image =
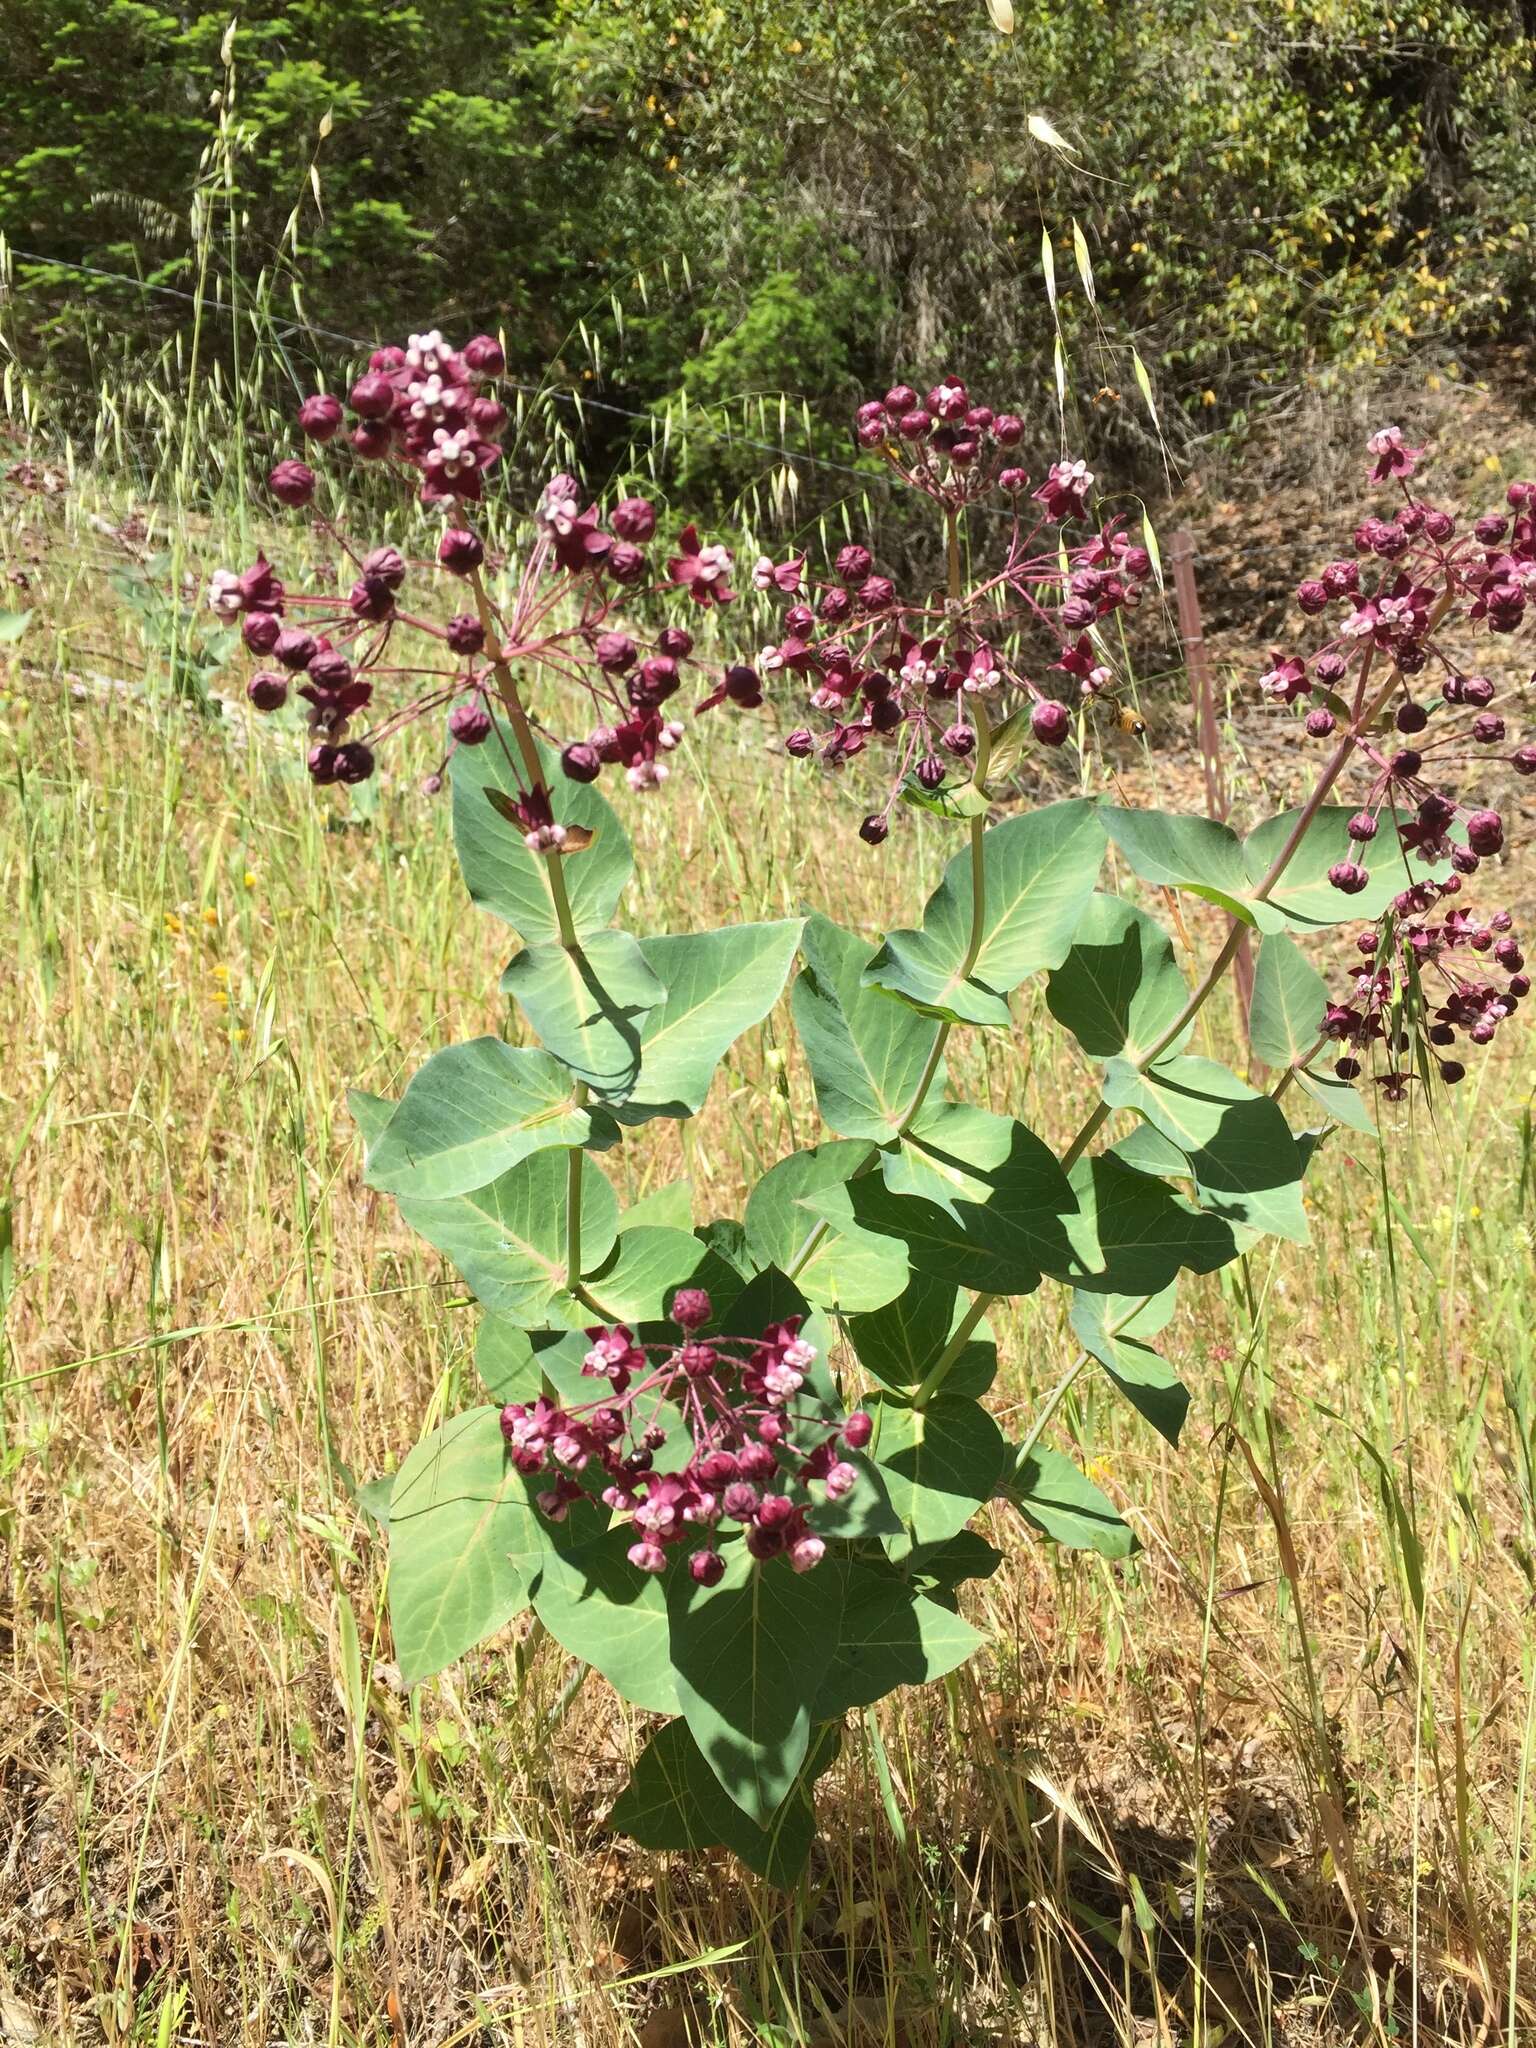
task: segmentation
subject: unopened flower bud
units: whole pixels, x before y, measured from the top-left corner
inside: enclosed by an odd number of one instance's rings
[[[1325,738],[1335,730],[1336,720],[1333,713],[1325,707],[1316,707],[1308,712],[1304,721],[1305,731],[1314,738]]]
[[[395,388],[387,376],[371,371],[366,373],[355,382],[350,393],[350,403],[353,411],[366,421],[384,421],[394,409],[396,397]]]
[[[337,780],[337,749],[332,745],[322,743],[310,749],[306,764],[309,775],[317,785],[327,785]]]
[[[679,1327],[690,1332],[707,1324],[712,1316],[711,1298],[705,1289],[693,1287],[685,1287],[678,1290],[672,1301],[671,1318]]]
[[[854,1412],[847,1417],[842,1430],[843,1441],[850,1449],[859,1450],[866,1447],[873,1435],[873,1420],[867,1412],[861,1410]]]
[[[645,543],[651,539],[656,529],[656,515],[653,503],[642,497],[629,497],[619,502],[613,509],[609,523],[614,534],[620,539],[634,543]]]
[[[1066,742],[1071,729],[1071,714],[1067,706],[1056,700],[1041,700],[1032,705],[1030,715],[1031,729],[1037,741],[1043,745],[1056,746]]]
[[[271,650],[280,664],[291,671],[306,670],[318,651],[318,643],[313,635],[301,629],[287,628],[280,631]]]
[[[482,744],[489,736],[492,729],[492,719],[485,706],[477,701],[455,705],[450,713],[448,723],[451,736],[460,745],[471,747]]]
[[[562,750],[561,759],[562,771],[568,779],[580,783],[589,783],[596,780],[601,770],[602,763],[598,751],[589,743],[577,741],[569,744]]]
[[[1362,843],[1373,840],[1378,830],[1378,819],[1370,813],[1362,811],[1355,814],[1349,819],[1347,826],[1348,835],[1351,840]]]
[[[689,1561],[690,1575],[695,1582],[707,1587],[712,1587],[718,1584],[724,1576],[726,1568],[724,1559],[716,1552],[706,1549],[694,1552]]]
[[[273,613],[257,611],[246,614],[242,621],[242,637],[245,645],[254,655],[266,655],[273,651],[284,630],[278,617]]]
[[[807,728],[802,727],[791,731],[787,736],[784,743],[786,753],[795,758],[807,758],[815,751],[815,735]]]
[[[504,351],[497,338],[482,334],[471,338],[462,349],[462,359],[466,367],[479,376],[500,376],[507,366]]]
[[[308,437],[320,442],[330,441],[344,423],[343,409],[338,399],[333,394],[319,393],[307,398],[299,409],[298,422],[301,429]]]
[[[459,656],[472,657],[480,653],[485,645],[485,629],[478,617],[467,614],[458,614],[448,620],[445,631],[447,644],[451,651]]]
[[[1492,856],[1502,849],[1504,838],[1502,817],[1495,811],[1486,809],[1474,812],[1468,817],[1466,825],[1467,843],[1474,853],[1480,856]]]
[[[607,573],[615,582],[626,587],[639,583],[645,577],[647,565],[644,553],[636,544],[623,540],[615,540],[607,551],[603,564]]]
[[[315,472],[305,463],[296,459],[288,459],[277,463],[269,473],[268,482],[273,494],[281,504],[291,509],[299,509],[308,504],[313,497],[316,485]]]
[[[1356,863],[1345,861],[1331,866],[1328,871],[1328,879],[1331,885],[1345,894],[1359,893],[1366,887],[1370,879],[1368,871]]]
[[[444,534],[439,544],[437,558],[442,567],[455,574],[469,576],[484,560],[484,545],[476,535],[465,529],[450,528]]]
[[[335,774],[337,780],[346,784],[359,784],[370,778],[374,771],[375,757],[372,748],[360,741],[351,741],[336,749]]]
[[[258,671],[249,678],[246,692],[249,701],[256,710],[266,713],[279,709],[287,699],[288,683],[284,675],[269,671]]]
[[[864,818],[859,827],[859,837],[867,844],[872,846],[881,844],[889,835],[889,820],[882,813],[871,813]]]

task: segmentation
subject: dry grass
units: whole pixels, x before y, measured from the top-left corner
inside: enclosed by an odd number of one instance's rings
[[[1145,1549],[1123,1566],[1051,1551],[1000,1519],[1007,1564],[970,1604],[992,1645],[969,1671],[878,1715],[906,1839],[885,1819],[869,1727],[851,1722],[805,1887],[786,1899],[721,1860],[644,1854],[603,1832],[603,1816],[646,1727],[595,1680],[571,1698],[566,1659],[519,1628],[410,1696],[391,1670],[383,1546],[353,1506],[339,1466],[366,1478],[472,1393],[472,1308],[359,1175],[344,1089],[390,1086],[433,1047],[501,1023],[494,987],[506,937],[463,903],[445,821],[398,773],[368,818],[319,805],[266,734],[175,707],[157,657],[103,583],[112,545],[82,521],[78,493],[33,577],[38,615],[10,664],[0,834],[14,969],[0,988],[9,1239],[0,1235],[7,1340],[1,1401],[0,2040],[571,2044],[788,2043],[1519,2042],[1536,2028],[1530,1774],[1536,1743],[1529,1041],[1513,1034],[1435,1125],[1421,1115],[1388,1130],[1385,1204],[1375,1150],[1329,1143],[1310,1183],[1316,1242],[1186,1289],[1170,1346],[1196,1397],[1179,1455],[1091,1383],[1057,1423],[1136,1523]],[[870,857],[747,750],[630,814],[640,856],[632,923],[676,928],[814,904],[869,928],[916,904],[944,855],[937,832],[903,832],[897,858]],[[615,1169],[630,1195],[686,1172],[699,1218],[733,1209],[761,1165],[814,1133],[814,1102],[780,1021],[738,1046],[700,1119],[629,1144]],[[959,1079],[1057,1138],[1075,1127],[1090,1084],[1034,998],[1012,1041],[970,1045]],[[1004,1322],[1002,1399],[1016,1428],[1062,1367],[1065,1304],[1052,1289]],[[143,691],[68,687],[81,675],[129,676]]]

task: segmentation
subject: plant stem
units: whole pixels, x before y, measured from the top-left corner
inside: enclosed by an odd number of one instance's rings
[[[568,1149],[566,1277],[567,1288],[573,1291],[579,1288],[582,1278],[582,1208],[584,1149],[578,1145]],[[576,1082],[573,1101],[578,1108],[584,1105],[589,1097],[585,1083]]]
[[[543,788],[543,771],[534,734],[510,667],[500,650],[502,643],[481,571],[478,567],[469,576],[479,618],[488,644],[499,651],[492,657],[492,670],[531,789]],[[569,950],[577,949],[578,941],[563,872],[562,855],[552,851],[545,855],[550,889],[561,944]]]

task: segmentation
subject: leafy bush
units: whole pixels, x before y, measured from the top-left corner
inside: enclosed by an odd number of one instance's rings
[[[1033,489],[1017,461],[1024,427],[946,378],[925,395],[901,385],[858,409],[857,439],[938,514],[949,571],[942,591],[903,589],[854,541],[820,574],[799,557],[756,562],[751,582],[783,605],[782,634],[754,663],[728,662],[696,712],[754,716],[792,678],[810,704],[783,750],[832,771],[884,754],[887,782],[859,837],[876,850],[907,813],[927,814],[959,844],[916,923],[870,938],[818,914],[643,936],[615,923],[635,862],[622,822],[596,786],[608,769],[657,801],[682,729],[669,712],[697,646],[667,603],[716,628],[735,600],[730,553],[686,527],[657,574],[654,507],[631,497],[600,514],[569,475],[549,481],[527,547],[497,568],[472,528],[447,526],[436,559],[466,600],[443,624],[397,605],[412,568],[392,546],[353,547],[350,592],[288,592],[266,560],[213,577],[212,605],[271,666],[250,680],[257,709],[278,713],[299,675],[317,783],[360,783],[401,724],[446,711],[456,850],[469,896],[520,942],[502,978],[536,1044],[485,1037],[435,1052],[395,1101],[356,1096],[368,1178],[458,1270],[485,1310],[475,1356],[489,1399],[431,1432],[389,1487],[391,1623],[406,1678],[426,1678],[529,1609],[566,1650],[663,1723],[611,1818],[655,1848],[726,1846],[775,1883],[794,1879],[814,1838],[813,1794],[848,1712],[952,1670],[980,1645],[958,1599],[1000,1556],[969,1524],[995,1502],[1038,1539],[1123,1558],[1135,1533],[1095,1481],[1045,1440],[1055,1408],[1082,1372],[1101,1369],[1154,1429],[1177,1444],[1189,1397],[1158,1345],[1183,1271],[1213,1272],[1267,1235],[1308,1242],[1302,1178],[1320,1132],[1292,1130],[1283,1100],[1370,1129],[1357,1079],[1391,1102],[1461,1080],[1463,1044],[1484,1045],[1530,991],[1508,912],[1475,913],[1461,892],[1503,846],[1503,818],[1458,788],[1469,755],[1536,769],[1455,648],[1471,632],[1487,664],[1522,625],[1536,565],[1536,484],[1465,533],[1411,488],[1420,456],[1394,427],[1372,437],[1373,477],[1392,507],[1296,594],[1323,645],[1276,658],[1263,683],[1321,755],[1308,801],[1241,836],[1223,822],[1078,798],[998,816],[1024,749],[1090,745],[1121,688],[1107,631],[1153,577],[1150,549],[1094,516],[1092,472],[1061,459]],[[826,1134],[767,1170],[737,1217],[697,1222],[680,1190],[623,1209],[601,1160],[657,1122],[696,1115],[732,1045],[772,1011],[799,959],[790,1005]],[[424,500],[462,522],[497,472],[503,350],[483,335],[458,352],[433,331],[378,353],[351,389],[352,447],[413,476]],[[1043,975],[1049,1013],[1101,1075],[1101,1102],[1059,1152],[1014,1116],[950,1097],[945,1056],[957,1032],[1012,1029],[1011,994]],[[1021,1439],[1009,1440],[985,1401],[999,1362],[990,1309],[1048,1284],[1068,1289],[1078,1352]],[[1252,1045],[1276,1076],[1265,1092],[1190,1047],[1195,1022],[1252,935],[1259,938]],[[1226,936],[1192,987],[1159,920],[1102,882],[1111,844],[1120,873],[1221,907]],[[1297,940],[1360,918],[1355,974],[1335,1001]],[[285,458],[269,480],[280,503],[302,510],[320,487],[307,462]],[[551,704],[581,690],[599,722],[556,745]],[[317,394],[300,419],[320,445],[342,435],[348,408]],[[374,707],[406,675],[419,694]]]

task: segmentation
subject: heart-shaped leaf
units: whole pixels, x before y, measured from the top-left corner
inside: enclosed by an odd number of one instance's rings
[[[576,1078],[607,1102],[621,1102],[635,1087],[640,1071],[642,1022],[665,999],[666,991],[646,961],[639,942],[626,931],[608,930],[591,933],[578,947],[542,943],[529,946],[509,963],[501,979],[502,990],[515,996],[545,1048]]]
[[[1047,1002],[1054,1017],[1071,1031],[1085,1052],[1100,1059],[1120,1055],[1138,1065],[1178,1020],[1187,1003],[1189,992],[1166,933],[1154,919],[1117,897],[1096,893],[1086,908],[1069,954],[1048,979]],[[1192,1023],[1164,1051],[1177,1051],[1187,1041]]]
[[[749,1196],[744,1217],[748,1248],[756,1264],[795,1272],[796,1283],[810,1301],[850,1312],[875,1309],[895,1298],[906,1284],[908,1264],[904,1250],[888,1237],[862,1229],[856,1220],[848,1183],[870,1157],[868,1145],[855,1140],[840,1140],[788,1156],[765,1174]],[[802,1264],[801,1253],[820,1226],[819,1240]]]
[[[958,1533],[995,1489],[1005,1463],[1006,1447],[995,1420],[976,1400],[943,1390],[921,1410],[877,1394],[869,1404],[876,1428],[870,1452],[882,1470],[892,1505],[908,1531],[906,1542],[892,1547],[893,1554],[913,1546],[942,1542]]]
[[[554,1147],[610,1145],[620,1135],[609,1117],[576,1105],[570,1073],[545,1051],[510,1046],[488,1035],[437,1052],[416,1072],[379,1138],[368,1149],[366,1177],[370,1186],[389,1192],[440,1199],[483,1187],[532,1152]]]
[[[958,853],[925,908],[922,928],[894,930],[865,971],[865,979],[932,1015],[955,1021],[1006,1027],[1010,1021],[1006,995],[1032,973],[1058,965],[1064,958],[1097,879],[1104,848],[1103,830],[1092,803],[1073,801],[1042,807],[993,827],[983,837],[984,910],[981,943],[970,960],[973,899],[971,851]]]
[[[660,1116],[687,1117],[701,1108],[719,1062],[741,1033],[764,1018],[780,995],[801,935],[800,919],[648,939],[641,945],[646,961],[665,989],[664,999],[646,1018],[641,1029],[641,1073],[629,1097],[616,1111],[623,1123],[638,1124]]]
[[[815,1721],[835,1720],[851,1709],[872,1704],[900,1686],[929,1683],[958,1668],[984,1641],[979,1632],[952,1610],[918,1592],[907,1579],[849,1562],[843,1566],[845,1587],[841,1628],[836,1652],[822,1682],[812,1714]]]
[[[1145,1340],[1165,1327],[1173,1311],[1176,1291],[1173,1285],[1147,1300],[1075,1292],[1070,1318],[1071,1327],[1085,1350],[1099,1362],[1122,1393],[1169,1442],[1177,1446],[1190,1404],[1189,1393],[1163,1358]]]
[[[509,730],[499,722],[484,746],[456,751],[452,762],[453,824],[459,862],[471,899],[513,927],[527,945],[559,942],[560,929],[551,882],[551,856],[530,851],[519,827],[502,816],[486,793],[488,786],[515,800],[523,791],[521,760]],[[560,863],[576,934],[584,940],[608,925],[634,866],[630,845],[616,816],[595,786],[570,782],[560,770],[558,753],[540,743],[539,752],[545,784],[550,790],[558,822],[592,835],[582,852]]]
[[[863,984],[862,977],[876,950],[819,915],[806,924],[802,942],[804,965],[791,996],[795,1024],[810,1067],[823,1121],[842,1136],[884,1143],[897,1135],[914,1101],[940,1029],[939,1023]],[[942,1090],[942,1069],[929,1078],[931,1086]]]

